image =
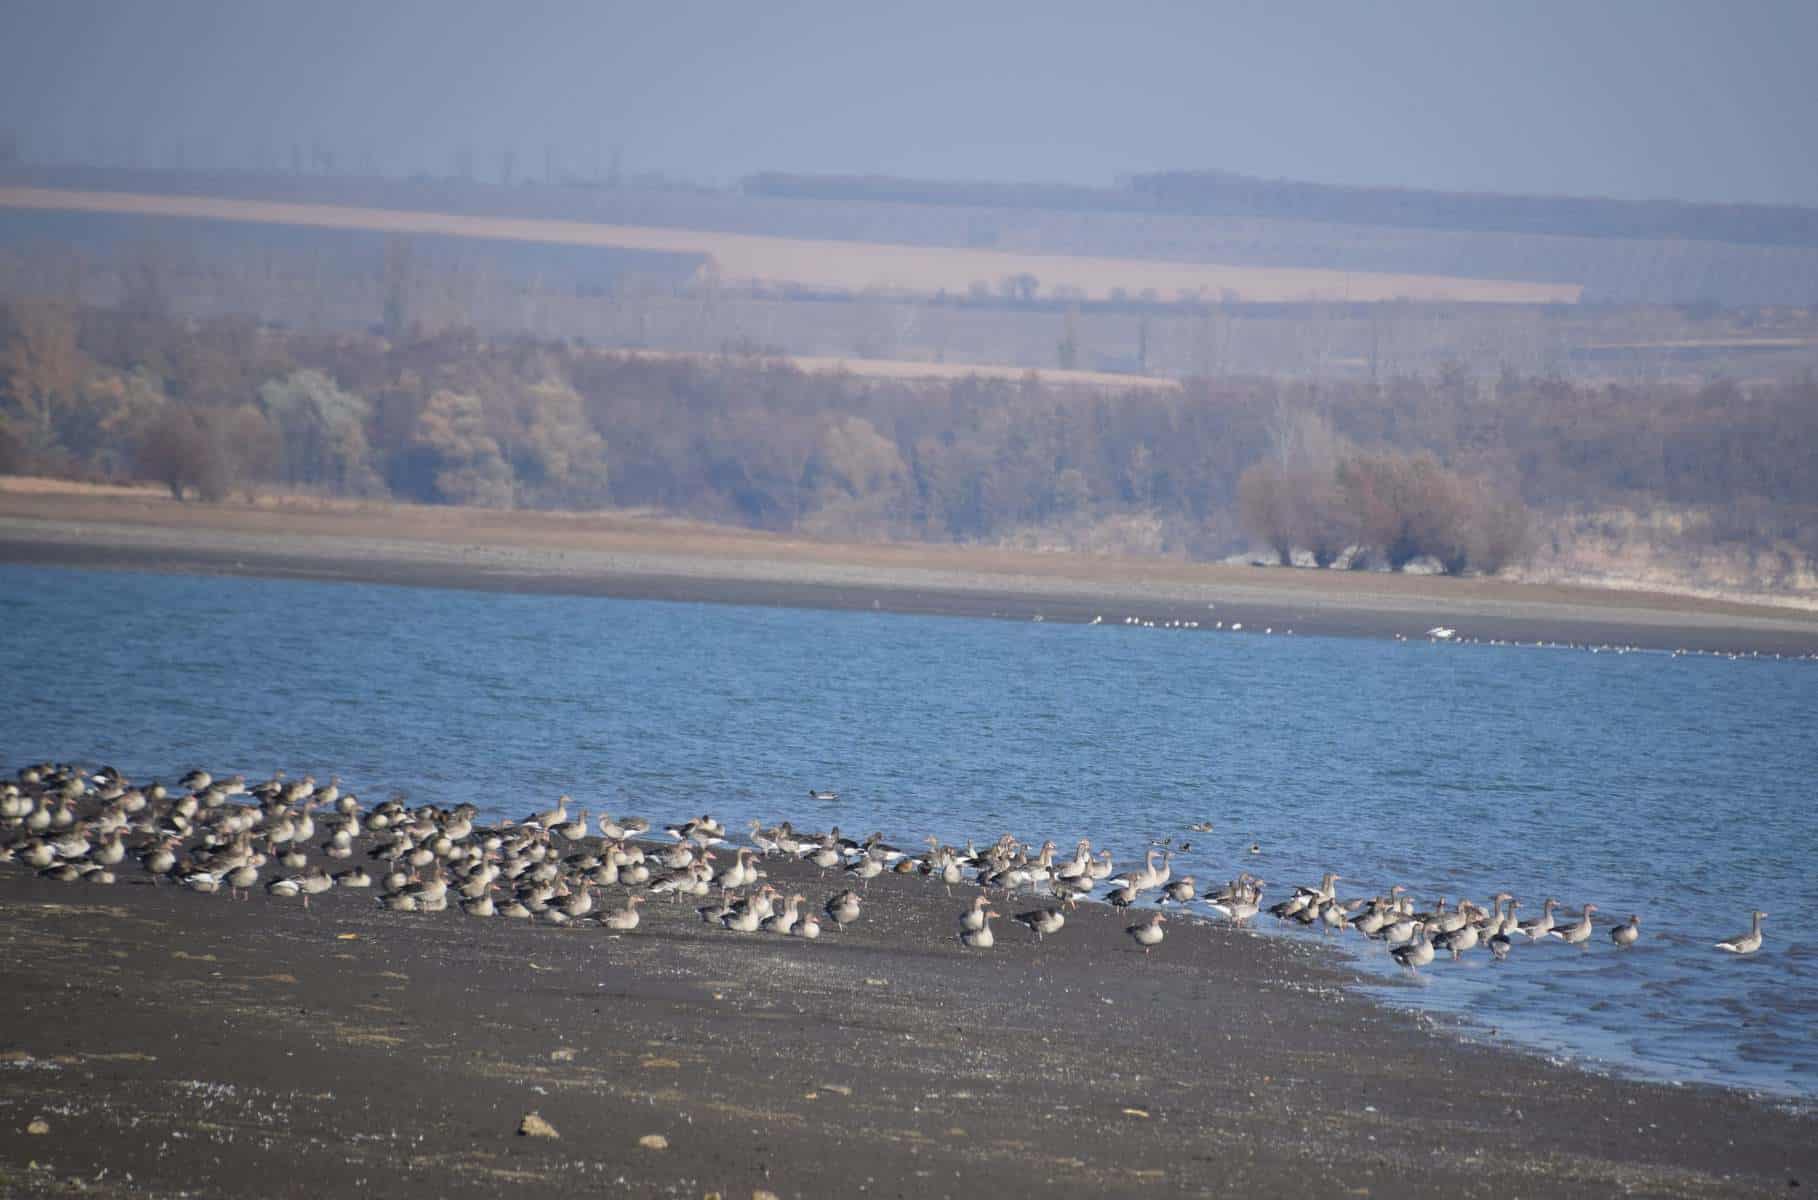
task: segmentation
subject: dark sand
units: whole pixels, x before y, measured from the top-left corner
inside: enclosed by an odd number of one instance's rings
[[[129,857],[115,886],[53,883],[14,863],[0,869],[0,1192],[9,1195],[495,1195],[507,1190],[566,1195],[1025,1196],[1065,1187],[1074,1195],[1699,1196],[1785,1194],[1818,1178],[1818,1121],[1717,1089],[1614,1081],[1433,1032],[1422,1020],[1347,995],[1344,960],[1312,944],[1179,921],[1146,959],[1123,933],[1125,917],[1087,904],[1047,943],[1003,920],[994,951],[963,950],[951,933],[969,889],[883,875],[859,924],[812,942],[705,927],[690,904],[653,899],[637,932],[383,911],[370,892],[331,891],[310,908],[257,891],[247,902],[150,885]],[[772,880],[820,901],[841,884],[806,865],[771,863]],[[557,1129],[556,1141],[517,1136],[520,1118],[535,1110]]]
[[[1469,579],[1246,567],[948,546],[823,543],[675,520],[608,514],[515,513],[323,501],[181,506],[156,493],[23,491],[0,486],[0,562],[742,604],[869,610],[1029,620],[1199,622],[1202,630],[1239,623],[1252,632],[1419,638],[1435,624],[1456,628],[1462,638],[1756,654],[1818,654],[1818,612],[1653,593]]]

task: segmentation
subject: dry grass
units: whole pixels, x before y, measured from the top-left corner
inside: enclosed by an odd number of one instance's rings
[[[1028,254],[957,248],[804,239],[556,220],[471,216],[347,206],[20,187],[0,187],[0,207],[111,213],[588,246],[705,255],[713,261],[722,280],[855,293],[875,290],[915,295],[965,292],[975,281],[991,285],[1017,275],[1033,275],[1046,295],[1067,287],[1086,299],[1109,299],[1117,288],[1133,296],[1150,290],[1168,301],[1185,295],[1260,302],[1413,300],[1439,302],[1576,303],[1582,290],[1578,285],[1297,268],[1251,267],[1101,257]]]

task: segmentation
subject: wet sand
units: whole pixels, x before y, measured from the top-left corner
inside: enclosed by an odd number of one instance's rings
[[[952,546],[826,543],[668,519],[610,514],[515,513],[321,501],[182,506],[153,491],[36,491],[0,488],[0,562],[708,602],[889,611],[1028,620],[1197,622],[1208,631],[1219,622],[1274,634],[1419,637],[1435,624],[1456,628],[1462,638],[1801,656],[1818,652],[1818,612],[1660,594],[1468,579],[1258,568]]]
[[[706,927],[689,904],[652,899],[636,932],[382,911],[370,892],[333,891],[304,907],[257,891],[245,902],[151,884],[129,857],[115,886],[53,883],[14,863],[0,869],[0,1195],[452,1195],[534,1188],[537,1195],[1024,1196],[1060,1187],[1081,1195],[1718,1196],[1785,1194],[1818,1178],[1818,1122],[1724,1090],[1612,1080],[1435,1032],[1426,1021],[1348,995],[1345,960],[1312,944],[1179,920],[1147,958],[1123,934],[1124,916],[1085,904],[1045,943],[1005,920],[993,951],[965,950],[953,938],[954,918],[972,890],[887,874],[873,881],[861,921],[813,942]],[[818,903],[844,883],[805,864],[770,861],[771,880]],[[515,1132],[533,1110],[561,1135],[552,1141]]]

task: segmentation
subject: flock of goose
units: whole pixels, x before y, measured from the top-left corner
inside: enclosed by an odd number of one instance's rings
[[[1334,933],[1352,931],[1387,944],[1396,962],[1415,970],[1445,953],[1455,960],[1481,946],[1499,961],[1518,943],[1556,940],[1584,948],[1595,935],[1595,904],[1584,904],[1576,920],[1560,921],[1553,897],[1531,919],[1519,919],[1520,901],[1506,891],[1490,896],[1487,908],[1467,898],[1421,910],[1400,884],[1379,895],[1340,899],[1336,871],[1264,908],[1265,881],[1247,872],[1201,895],[1192,876],[1173,873],[1171,846],[1151,846],[1141,867],[1116,874],[1112,855],[1081,838],[1070,855],[1059,855],[1053,840],[1032,849],[1007,834],[982,849],[926,839],[928,850],[910,855],[873,834],[862,839],[749,821],[746,847],[732,847],[725,826],[707,814],[665,827],[655,836],[648,820],[571,810],[565,795],[554,808],[486,827],[472,805],[410,807],[395,799],[369,809],[335,780],[273,778],[260,784],[193,770],[175,786],[136,787],[114,769],[39,764],[0,785],[0,864],[23,864],[54,880],[108,884],[130,854],[155,883],[165,879],[197,892],[243,897],[262,884],[269,895],[301,902],[336,888],[370,889],[389,911],[438,912],[455,905],[468,915],[634,930],[648,897],[696,898],[700,919],[734,932],[817,938],[827,924],[839,930],[859,919],[871,878],[887,872],[979,887],[959,916],[957,940],[968,949],[989,950],[995,943],[991,894],[1047,896],[1054,902],[1011,915],[1039,941],[1060,932],[1077,901],[1103,887],[1110,905],[1131,910],[1152,893],[1155,905],[1125,930],[1145,955],[1164,940],[1164,906],[1203,903],[1230,922],[1245,923],[1261,914]],[[764,862],[776,855],[798,860],[851,881],[814,912],[801,892],[784,895],[766,880]],[[1756,911],[1749,932],[1715,943],[1718,950],[1746,956],[1761,949],[1763,912]],[[1632,947],[1642,936],[1638,915],[1606,933],[1618,948]],[[311,850],[346,867],[334,871],[314,859]]]

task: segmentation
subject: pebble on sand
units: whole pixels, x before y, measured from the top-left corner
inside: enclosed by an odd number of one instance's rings
[[[555,1128],[534,1110],[523,1117],[517,1131],[520,1136],[525,1136],[555,1139],[561,1137]]]

